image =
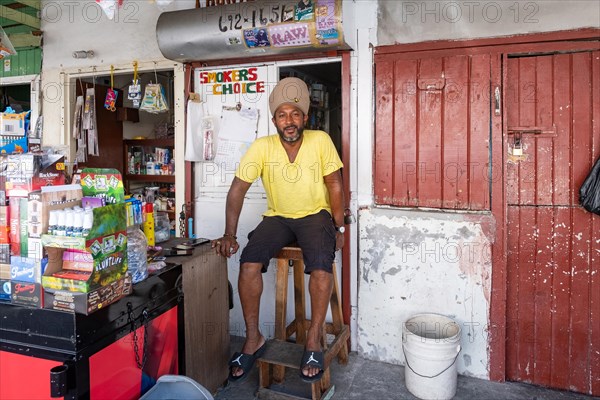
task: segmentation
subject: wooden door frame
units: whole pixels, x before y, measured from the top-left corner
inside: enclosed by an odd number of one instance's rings
[[[491,69],[491,90],[500,87],[502,100],[500,116],[495,115],[492,102],[490,112],[492,180],[491,185],[491,213],[496,222],[495,240],[492,245],[492,280],[489,323],[487,328],[489,352],[489,378],[495,381],[505,381],[506,377],[507,258],[507,211],[505,181],[505,155],[503,150],[506,143],[506,114],[503,109],[506,102],[505,84],[507,77],[505,62],[508,55],[527,54],[546,54],[561,51],[575,51],[600,50],[600,29],[594,28],[560,31],[461,41],[445,40],[376,47],[375,57],[377,61],[448,56],[463,54],[490,54],[494,62]]]
[[[341,133],[342,151],[342,161],[345,166],[349,166],[351,162],[350,147],[351,117],[350,119],[351,105],[350,97],[351,91],[351,52],[346,50],[338,51],[314,52],[290,55],[274,55],[252,58],[239,58],[223,60],[214,60],[206,62],[194,62],[186,64],[190,74],[197,68],[229,66],[239,64],[244,65],[274,63],[281,61],[290,62],[303,60],[333,58],[340,58],[341,68],[342,112],[342,129]],[[349,229],[344,234],[346,244],[342,250],[342,266],[348,266],[341,271],[342,301],[342,310],[344,323],[349,325],[351,317],[351,287],[352,283],[351,270],[351,251],[350,247],[351,239]],[[346,167],[342,171],[345,201],[345,208],[349,208],[350,200],[350,168]],[[193,177],[193,168],[192,163],[186,162],[186,170]],[[186,83],[189,78],[186,72]],[[192,200],[186,197],[186,202]]]

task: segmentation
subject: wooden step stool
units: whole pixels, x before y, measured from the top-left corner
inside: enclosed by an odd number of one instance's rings
[[[299,369],[308,329],[311,321],[306,319],[305,302],[304,262],[301,249],[297,247],[284,247],[277,257],[276,304],[275,329],[275,339],[269,342],[265,354],[258,360],[259,366],[259,398],[299,398],[270,390],[269,386],[275,382],[279,383],[283,381],[286,367]],[[334,388],[330,383],[330,373],[329,366],[332,359],[337,356],[339,364],[348,364],[348,352],[347,341],[349,337],[349,327],[343,324],[341,304],[336,275],[336,266],[334,262],[333,267],[333,288],[330,300],[332,323],[325,323],[323,327],[323,335],[322,346],[324,354],[324,372],[321,380],[312,384],[312,400],[318,400],[330,398],[333,394]],[[287,292],[288,286],[288,268],[293,267],[294,283],[295,319],[286,327]],[[331,334],[336,337],[328,347],[326,334]],[[286,341],[295,333],[295,344]]]

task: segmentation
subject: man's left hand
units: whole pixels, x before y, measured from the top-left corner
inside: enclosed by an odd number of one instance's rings
[[[344,245],[344,234],[340,232],[336,232],[336,251],[342,249]]]

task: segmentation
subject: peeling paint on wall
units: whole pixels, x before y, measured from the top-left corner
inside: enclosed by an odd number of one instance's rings
[[[489,322],[489,302],[491,287],[491,242],[488,235],[494,225],[489,214],[477,214],[439,213],[404,210],[378,209],[366,209],[359,214],[359,233],[360,275],[358,293],[358,350],[365,358],[398,364],[405,364],[402,349],[402,323],[415,314],[426,312],[443,314],[455,320],[461,326],[462,332],[461,342],[463,349],[457,362],[459,374],[489,379],[487,344],[487,326]]]

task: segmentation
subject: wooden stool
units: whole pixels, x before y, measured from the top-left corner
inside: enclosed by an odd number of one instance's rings
[[[277,257],[276,304],[275,329],[275,339],[269,342],[266,352],[259,360],[259,398],[299,398],[274,391],[268,388],[274,382],[282,382],[284,378],[285,367],[299,369],[307,334],[311,321],[306,319],[305,300],[304,264],[301,249],[297,247],[284,247]],[[330,300],[332,323],[323,324],[322,346],[324,354],[324,372],[321,380],[311,384],[312,388],[312,400],[328,399],[334,394],[334,388],[330,383],[330,373],[329,366],[332,359],[337,356],[339,364],[344,364],[348,363],[348,352],[347,341],[349,337],[349,327],[343,324],[341,304],[336,275],[336,266],[334,262],[333,267],[333,288]],[[288,273],[289,267],[293,267],[294,281],[295,319],[286,327],[287,292],[288,286]],[[329,347],[327,341],[327,333],[336,336]],[[286,341],[295,334],[296,338],[295,343]]]

